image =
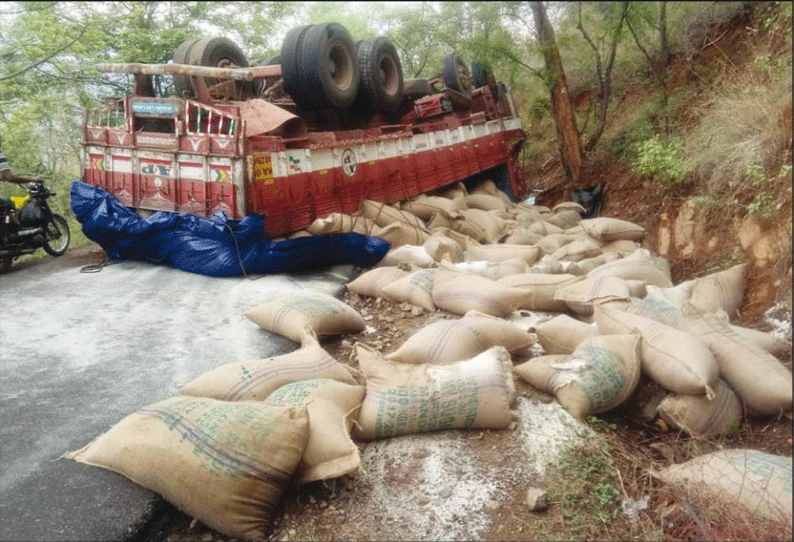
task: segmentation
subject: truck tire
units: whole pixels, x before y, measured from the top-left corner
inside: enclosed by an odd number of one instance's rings
[[[288,31],[283,42],[280,56],[282,69],[282,77],[284,90],[293,100],[299,107],[304,108],[306,103],[305,99],[305,94],[301,85],[301,59],[304,39],[307,31],[314,25],[305,25],[293,28]]]
[[[404,83],[401,63],[397,52],[393,44],[385,36],[361,41],[357,53],[357,57],[360,76],[360,83],[357,100],[365,109],[389,112],[395,112],[402,104]]]
[[[234,42],[227,38],[222,37],[200,39],[190,50],[190,63],[196,65],[221,68],[248,67],[249,63],[244,53]],[[220,82],[218,79],[205,78],[206,85],[209,87]],[[253,92],[253,85],[249,85],[248,92]]]
[[[182,42],[175,51],[173,57],[174,64],[189,64],[189,59],[190,51],[194,44],[201,40],[199,37]],[[193,90],[189,77],[176,75],[172,77],[176,96],[181,97],[193,97]]]
[[[354,51],[353,40],[345,27],[337,23],[324,23],[313,26],[306,32],[301,57],[301,84],[308,106],[313,109],[325,109],[329,108],[346,109],[352,105],[357,95],[360,82],[358,65]]]
[[[456,53],[452,52],[443,57],[442,70],[442,79],[446,87],[466,95],[470,95],[473,89],[472,87],[471,76],[469,69],[465,62]]]

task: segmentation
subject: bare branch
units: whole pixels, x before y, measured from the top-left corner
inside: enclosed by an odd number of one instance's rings
[[[87,24],[81,30],[78,36],[68,44],[36,62],[12,74],[0,77],[0,81],[7,80],[19,76],[36,67],[48,61],[62,52],[68,49],[78,41],[80,40],[87,30]]]

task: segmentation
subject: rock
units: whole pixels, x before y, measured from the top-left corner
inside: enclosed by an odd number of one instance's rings
[[[425,495],[419,495],[417,499],[418,504],[423,506],[428,504],[433,500],[429,497]]]
[[[446,487],[439,492],[438,496],[445,499],[451,497],[453,493],[453,491],[452,487]]]
[[[526,497],[527,505],[531,511],[542,511],[548,509],[547,492],[539,488],[531,487],[527,490]]]
[[[413,306],[411,310],[411,315],[414,316],[418,316],[422,315],[424,311],[422,307],[417,306]]]
[[[425,448],[422,448],[418,449],[412,453],[412,457],[416,459],[422,459],[430,456],[431,455],[429,450]]]

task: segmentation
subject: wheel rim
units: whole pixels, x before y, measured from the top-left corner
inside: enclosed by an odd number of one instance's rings
[[[68,229],[64,230],[63,225],[56,219],[54,219],[48,223],[47,228],[48,236],[52,236],[52,238],[48,240],[48,244],[54,251],[59,252],[65,250],[69,242],[69,236]]]
[[[343,46],[336,44],[330,49],[329,75],[339,89],[349,89],[353,82],[353,76],[354,72],[352,60]]]
[[[399,90],[399,86],[400,80],[398,72],[398,68],[390,56],[384,56],[380,63],[380,76],[383,89],[391,96],[396,94]]]

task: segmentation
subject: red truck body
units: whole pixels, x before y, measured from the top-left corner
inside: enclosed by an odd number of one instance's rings
[[[366,120],[366,129],[326,129],[296,109],[290,100],[235,99],[189,98],[157,98],[142,90],[147,85],[137,85],[133,94],[87,112],[83,128],[83,181],[106,190],[126,206],[142,212],[165,211],[209,217],[221,210],[234,220],[250,214],[264,215],[266,232],[271,238],[296,231],[334,212],[355,214],[363,199],[392,203],[477,176],[487,176],[508,194],[519,195],[513,160],[525,136],[510,95],[501,88],[496,100],[491,86],[480,87],[464,99],[448,88],[407,102],[401,113],[389,123],[376,116]],[[270,65],[264,68],[233,69],[224,71],[254,80],[277,71]],[[150,65],[146,71],[138,65],[107,65],[110,71],[137,73],[158,71]],[[180,69],[180,65],[161,65],[161,73]]]

